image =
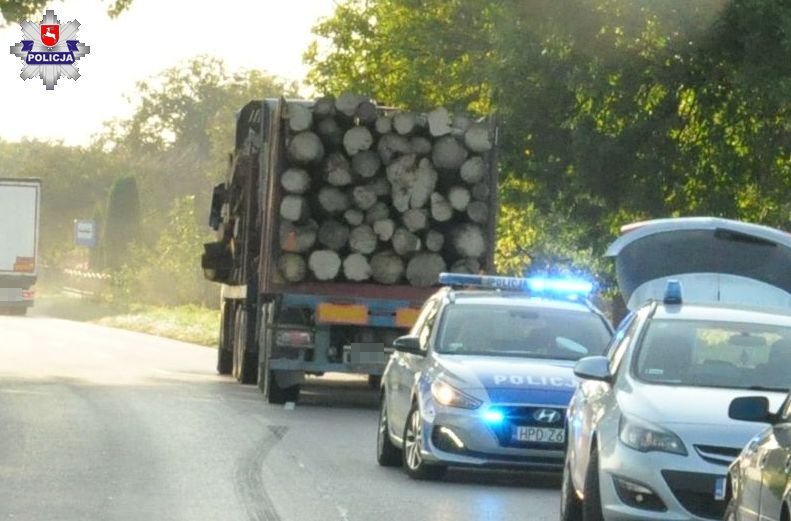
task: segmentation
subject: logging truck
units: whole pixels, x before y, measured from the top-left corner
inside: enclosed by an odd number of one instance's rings
[[[206,279],[221,284],[221,315],[217,369],[220,374],[231,374],[241,383],[257,384],[271,404],[296,401],[304,376],[334,372],[368,375],[370,385],[377,386],[395,338],[407,332],[416,319],[425,298],[433,292],[440,272],[493,273],[494,235],[497,209],[496,128],[492,117],[477,119],[441,108],[424,114],[379,107],[365,97],[347,93],[337,97],[324,97],[314,101],[275,99],[248,102],[236,115],[235,146],[224,181],[213,188],[209,220],[218,237],[205,245],[201,263]]]

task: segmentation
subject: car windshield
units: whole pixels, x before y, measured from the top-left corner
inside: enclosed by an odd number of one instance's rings
[[[684,385],[691,386],[765,390],[787,390],[791,385],[791,328],[764,324],[682,320],[654,320],[650,324],[641,343],[635,365],[636,376],[641,380],[653,383]]]
[[[451,354],[499,356],[508,356],[568,360],[576,360],[584,356],[602,354],[611,335],[602,318],[590,312],[509,305],[486,305],[465,304],[449,306],[445,312],[440,332],[437,352]]]

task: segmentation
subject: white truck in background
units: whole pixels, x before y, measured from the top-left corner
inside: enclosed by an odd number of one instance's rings
[[[34,292],[33,288],[38,276],[38,257],[39,213],[41,181],[37,179],[22,179],[0,178],[0,314],[24,315],[34,302]]]

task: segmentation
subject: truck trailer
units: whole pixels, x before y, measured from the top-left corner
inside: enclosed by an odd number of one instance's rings
[[[206,279],[221,284],[221,313],[217,366],[219,374],[231,374],[241,383],[258,385],[270,403],[296,402],[303,377],[333,372],[368,375],[370,385],[377,386],[395,338],[406,333],[415,321],[424,300],[435,290],[435,271],[493,272],[494,229],[497,209],[496,128],[492,117],[477,121],[477,138],[490,136],[490,146],[480,146],[478,154],[463,150],[463,155],[477,158],[467,171],[468,188],[443,186],[442,176],[459,180],[459,168],[449,174],[428,172],[435,181],[421,202],[427,207],[409,215],[395,209],[396,191],[374,195],[374,205],[357,186],[370,186],[377,173],[396,189],[399,184],[395,163],[431,168],[412,148],[380,146],[381,167],[368,168],[367,178],[358,175],[354,156],[370,145],[365,135],[379,141],[407,142],[393,127],[395,111],[365,104],[355,110],[369,109],[366,118],[338,113],[339,125],[322,123],[336,109],[327,107],[327,98],[315,102],[280,99],[253,100],[237,112],[235,146],[225,180],[213,188],[209,224],[217,233],[217,241],[205,244],[201,262]],[[423,155],[431,153],[425,144],[433,139],[426,117],[418,115],[412,141]],[[459,118],[459,128],[432,130],[435,134],[448,132],[443,146],[456,150],[450,140],[461,144],[470,121]],[[458,202],[466,189],[469,201],[477,201],[476,224],[471,224]],[[318,137],[323,154],[307,158],[295,145]],[[430,190],[445,193],[455,190],[456,210],[439,194],[433,198],[443,205],[427,209]],[[324,189],[341,196],[349,208],[325,206]],[[299,167],[309,187],[295,187],[294,179],[286,180],[286,171]],[[351,129],[362,141],[343,142]],[[396,253],[392,251],[394,235],[401,234]],[[374,211],[392,217],[375,222]],[[434,215],[443,221],[429,231]],[[378,230],[373,240],[366,240],[374,228]],[[349,179],[344,179],[343,167],[349,169]],[[369,273],[372,264],[381,271]],[[481,172],[469,173],[473,165]],[[463,234],[472,230],[471,239]]]
[[[24,315],[34,302],[34,287],[38,274],[38,254],[39,210],[41,183],[39,179],[18,179],[0,178],[0,314]]]

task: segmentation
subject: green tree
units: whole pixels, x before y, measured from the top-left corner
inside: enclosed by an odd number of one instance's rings
[[[126,176],[118,178],[110,189],[102,238],[103,263],[108,269],[117,270],[128,264],[130,248],[140,237],[140,200],[136,181],[134,176]]]
[[[0,27],[6,24],[24,21],[29,19],[34,22],[33,17],[40,16],[46,8],[52,7],[52,2],[45,0],[0,0]],[[108,14],[113,17],[116,17],[131,6],[133,0],[108,0],[100,3],[107,5]]]
[[[439,104],[464,107],[475,112],[497,111],[501,125],[501,213],[498,264],[510,272],[522,264],[580,264],[606,276],[608,271],[595,261],[621,225],[632,220],[673,215],[708,214],[747,219],[787,227],[791,224],[786,194],[791,186],[789,144],[791,5],[781,0],[706,0],[684,3],[668,0],[508,0],[496,3],[479,0],[346,0],[339,3],[333,16],[313,28],[318,38],[306,53],[310,83],[321,91],[361,90],[388,104],[425,108]]]

